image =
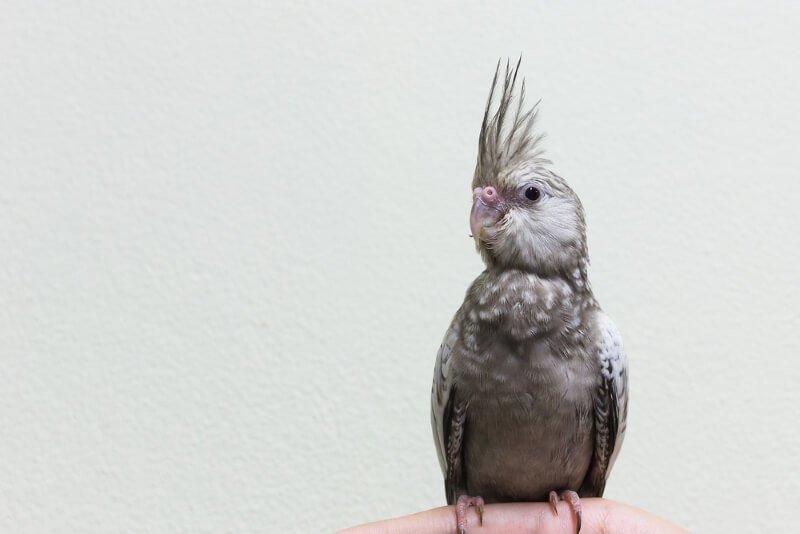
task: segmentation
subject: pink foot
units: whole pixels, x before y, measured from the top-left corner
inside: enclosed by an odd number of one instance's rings
[[[582,520],[582,511],[580,499],[576,492],[569,490],[565,490],[558,492],[552,490],[549,494],[549,503],[554,513],[558,516],[557,504],[560,500],[568,502],[571,507],[576,520],[576,534],[580,532]]]
[[[467,522],[466,514],[469,507],[475,506],[477,508],[479,519],[479,524],[482,526],[483,522],[484,500],[480,497],[474,497],[465,495],[461,495],[458,499],[456,505],[456,512],[457,528],[458,534],[466,534]]]

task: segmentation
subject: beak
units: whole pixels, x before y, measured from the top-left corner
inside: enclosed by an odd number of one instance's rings
[[[485,241],[492,238],[497,232],[495,225],[503,218],[505,214],[501,208],[501,204],[496,189],[490,186],[483,188],[479,187],[474,190],[473,195],[473,204],[470,216],[470,226],[473,238],[477,240]]]

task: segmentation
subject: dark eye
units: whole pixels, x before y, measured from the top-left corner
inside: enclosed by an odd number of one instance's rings
[[[535,201],[539,199],[541,195],[541,193],[539,189],[533,186],[529,187],[525,190],[525,197],[532,201]]]

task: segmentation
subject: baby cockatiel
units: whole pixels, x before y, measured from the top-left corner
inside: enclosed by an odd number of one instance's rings
[[[507,64],[496,110],[492,113],[500,66],[495,74],[481,129],[470,220],[471,232],[487,268],[471,285],[444,338],[437,357],[432,390],[432,426],[449,505],[456,503],[457,529],[465,533],[467,507],[477,506],[482,520],[483,502],[549,501],[555,511],[558,499],[568,500],[576,515],[576,530],[580,529],[580,497],[602,496],[608,475],[623,442],[627,409],[627,364],[619,332],[594,298],[587,276],[588,259],[584,215],[580,200],[564,180],[550,170],[539,145],[541,137],[533,132],[537,108],[524,109],[524,80],[517,100],[513,103],[519,64],[513,69]]]

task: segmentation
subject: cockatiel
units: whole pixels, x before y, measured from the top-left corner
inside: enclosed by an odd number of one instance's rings
[[[558,499],[569,501],[576,518],[576,530],[580,531],[580,497],[601,496],[625,434],[628,396],[627,363],[619,331],[594,298],[586,273],[589,263],[583,207],[577,195],[541,156],[540,135],[534,132],[538,104],[527,110],[524,105],[525,81],[514,104],[519,61],[514,69],[508,64],[499,90],[500,63],[494,77],[480,132],[470,223],[472,235],[486,267],[469,288],[437,354],[432,389],[432,427],[439,460],[444,475],[447,503],[456,505],[457,531],[466,532],[466,508],[476,506],[483,521],[483,502],[549,501],[555,512]],[[496,88],[500,99],[493,113]]]

